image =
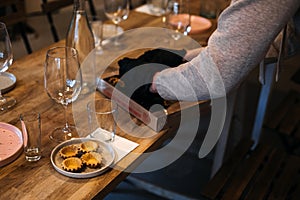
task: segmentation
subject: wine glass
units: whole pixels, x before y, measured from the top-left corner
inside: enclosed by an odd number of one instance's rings
[[[2,73],[6,71],[12,63],[13,61],[13,56],[11,43],[7,30],[6,26],[4,23],[0,22],[0,75],[1,77]],[[6,110],[12,107],[16,104],[16,100],[12,97],[6,96],[2,96],[2,93],[0,88],[0,109],[1,111]]]
[[[120,22],[127,19],[129,15],[129,0],[104,0],[104,10],[106,15],[115,25],[115,35],[119,34],[118,33],[118,29],[119,25]],[[118,37],[116,37],[114,43],[115,41],[115,45],[119,45]]]
[[[176,41],[179,40],[182,36],[183,35],[188,35],[190,28],[190,18],[189,5],[188,0],[171,0],[168,4],[166,13],[167,19],[167,27],[175,31],[171,34],[172,38]]]
[[[69,47],[55,47],[48,50],[46,56],[44,71],[44,83],[45,89],[50,98],[56,101],[55,102],[60,104],[64,107],[65,121],[65,125],[62,127],[55,128],[50,137],[54,141],[61,142],[78,136],[77,135],[76,128],[69,124],[67,115],[68,105],[76,100],[81,90],[82,84],[82,76],[79,63],[77,50],[73,48]]]

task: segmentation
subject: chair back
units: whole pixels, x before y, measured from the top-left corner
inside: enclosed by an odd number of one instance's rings
[[[74,1],[72,0],[53,0],[55,1],[42,0],[41,6],[43,13],[47,15],[47,17],[50,27],[54,40],[56,43],[59,39],[59,38],[54,21],[52,15],[52,13],[66,7],[71,6],[73,5]],[[92,0],[88,0],[91,15],[95,16],[96,14],[95,8]]]
[[[17,25],[19,29],[27,51],[29,54],[32,53],[32,49],[27,36],[25,26],[26,22],[26,18],[25,5],[24,0],[11,0],[9,1],[5,0],[1,0],[0,3],[0,10],[1,8],[3,12],[4,10],[4,15],[0,16],[0,21],[4,22],[8,27],[12,26]]]
[[[61,9],[65,7],[73,5],[73,0],[61,0],[49,1],[48,3],[48,0],[42,0],[42,2],[41,7],[44,13],[50,13]]]

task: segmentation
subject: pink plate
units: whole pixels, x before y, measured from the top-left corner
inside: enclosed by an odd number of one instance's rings
[[[193,15],[192,15],[190,19],[191,26],[191,30],[190,30],[189,34],[198,34],[204,31],[209,29],[212,25],[211,21],[205,18],[199,16]],[[170,24],[176,25],[178,21],[182,22],[182,24],[187,24],[188,22],[188,15],[186,14],[178,14],[180,15],[175,15],[170,18],[169,21]]]
[[[208,19],[198,16],[192,15],[191,18],[191,29],[190,34],[198,34],[204,31],[209,29],[212,25],[211,21],[208,20]]]
[[[13,161],[19,156],[22,151],[23,148],[22,132],[16,127],[12,125],[6,123],[0,122],[0,167],[1,167],[8,164]]]

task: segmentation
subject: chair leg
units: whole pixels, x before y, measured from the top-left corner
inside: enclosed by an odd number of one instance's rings
[[[50,24],[50,28],[54,39],[54,42],[58,42],[59,40],[59,39],[56,28],[55,28],[53,20],[51,13],[47,13],[47,18]]]
[[[129,0],[130,11],[133,7],[132,4],[132,0]]]
[[[97,15],[93,1],[94,0],[88,0],[90,11],[92,16],[96,16]]]
[[[273,83],[275,76],[276,66],[276,62],[268,64],[265,67],[265,83],[262,87],[260,93],[258,104],[257,108],[256,113],[253,130],[252,131],[252,140],[254,141],[254,145],[253,148],[256,146],[260,138],[260,136],[264,120],[268,102],[270,95]]]
[[[28,54],[31,54],[32,53],[32,49],[27,36],[25,28],[24,23],[19,23],[19,26],[21,30],[20,33],[21,31],[21,35],[23,39],[26,49]]]

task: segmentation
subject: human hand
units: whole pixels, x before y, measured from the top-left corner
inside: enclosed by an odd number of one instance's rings
[[[156,75],[161,71],[170,67],[175,67],[185,62],[184,60],[185,50],[159,49],[155,49],[146,52],[142,55],[136,59],[129,58],[125,58],[121,59],[118,63],[120,67],[119,72],[119,76],[122,81],[125,85],[125,87],[120,87],[116,86],[116,88],[122,92],[147,109],[154,104],[160,104],[164,101],[159,95],[156,90],[155,84],[153,85],[153,80]]]
[[[158,74],[158,72],[154,74],[152,81],[152,83],[149,90],[151,93],[157,93],[157,91],[155,81]]]

